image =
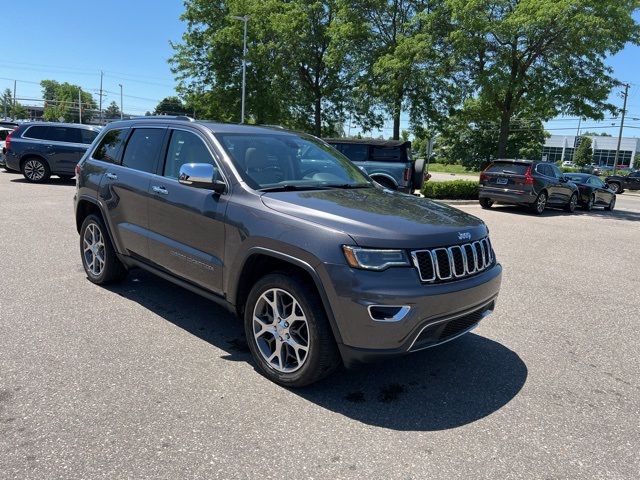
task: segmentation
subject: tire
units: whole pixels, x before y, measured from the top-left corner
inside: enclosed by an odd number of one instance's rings
[[[614,196],[609,204],[610,205],[605,206],[605,210],[609,211],[613,211],[615,207],[616,201],[616,197]]]
[[[249,348],[260,373],[273,382],[288,387],[300,387],[314,383],[331,373],[341,363],[335,341],[324,309],[317,293],[312,286],[297,276],[274,273],[263,277],[254,285],[248,296],[244,313],[244,327]],[[296,320],[287,322],[293,315],[298,316]],[[279,313],[274,315],[274,307]]]
[[[624,189],[623,191],[621,184],[618,182],[611,182],[607,184],[608,188],[614,192],[614,193],[619,194],[623,193]]]
[[[540,215],[543,213],[546,207],[547,199],[548,199],[547,195],[545,191],[543,191],[537,196],[536,200],[531,206],[532,211],[537,214]]]
[[[488,209],[491,208],[494,202],[494,201],[488,198],[480,198],[479,201],[480,206],[484,209]]]
[[[426,159],[417,159],[414,163],[414,169],[412,177],[412,186],[413,190],[420,189],[422,188],[424,181],[424,170]]]
[[[29,157],[23,161],[21,167],[21,171],[26,180],[31,183],[44,183],[50,178],[51,174],[50,169],[46,161],[38,157]]]
[[[569,213],[574,213],[578,202],[578,195],[575,191],[571,196],[569,202],[565,205],[564,210]]]
[[[100,285],[105,285],[122,281],[127,275],[127,269],[118,258],[116,254],[106,228],[101,218],[92,214],[86,217],[80,230],[80,251],[83,266],[89,280],[93,283]],[[102,262],[96,262],[99,258],[96,253],[102,257]],[[91,245],[96,245],[93,249]]]
[[[593,208],[595,204],[595,195],[593,194],[591,194],[589,198],[589,201],[583,205],[583,209],[587,211],[591,211]]]

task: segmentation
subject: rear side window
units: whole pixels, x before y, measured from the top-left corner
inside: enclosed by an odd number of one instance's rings
[[[502,162],[497,162],[490,165],[485,171],[489,173],[502,173],[520,175],[525,175],[525,174],[530,166],[529,164],[518,163]]]
[[[49,139],[48,134],[49,126],[32,126],[26,130],[22,136],[25,138],[40,139],[44,140]]]
[[[98,133],[97,131],[85,129],[79,129],[80,133],[80,143],[87,144],[91,144],[96,137],[97,137]]]
[[[120,150],[128,132],[128,129],[115,129],[107,132],[102,139],[93,154],[92,158],[112,163],[118,163],[119,153]]]
[[[366,161],[368,158],[368,145],[348,144],[338,144],[336,146],[339,151],[352,161]]]
[[[372,161],[395,162],[401,162],[405,161],[405,154],[404,156],[401,147],[382,147],[374,146],[371,151]]]
[[[539,174],[550,177],[555,177],[555,175],[553,171],[549,165],[541,163],[536,168],[536,170]]]
[[[80,133],[78,129],[65,127],[50,126],[47,133],[48,140],[52,141],[72,143],[80,143]]]
[[[142,128],[134,130],[126,146],[122,162],[122,165],[133,169],[150,173],[155,173],[157,159],[161,149],[165,131],[165,129],[153,128]]]

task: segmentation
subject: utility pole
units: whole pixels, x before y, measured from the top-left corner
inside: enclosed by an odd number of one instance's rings
[[[15,113],[16,103],[16,95],[17,81],[15,80],[14,79],[13,97],[13,107]]]
[[[78,93],[78,98],[79,116],[79,123],[82,124],[82,94],[81,96],[82,91],[81,88],[79,88]]]
[[[243,45],[242,73],[242,84],[241,107],[241,119],[240,123],[243,124],[245,117],[245,101],[246,79],[246,73],[247,35],[247,25],[249,18],[248,14],[241,17],[239,16],[233,16],[232,18],[243,21],[244,22]]]
[[[99,98],[100,96],[99,105],[99,115],[100,123],[102,126],[103,120],[102,104],[103,98],[103,71],[101,71],[100,74],[100,89]]]
[[[123,117],[123,85],[121,84],[119,84],[120,90],[120,118],[122,121]]]
[[[628,94],[628,90],[630,86],[628,83],[624,84],[624,83],[620,85],[625,87],[623,105],[621,120],[618,139],[617,146],[613,168],[613,175],[617,174],[616,173],[616,168],[618,161],[624,124]]]
[[[581,136],[580,135],[581,118],[580,116],[579,120],[578,125],[576,136],[577,137]]]

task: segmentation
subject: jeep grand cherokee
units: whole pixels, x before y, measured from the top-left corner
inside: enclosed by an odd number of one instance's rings
[[[248,344],[259,370],[270,379],[285,386],[301,386],[317,381],[343,362],[346,366],[380,357],[398,355],[437,345],[466,333],[493,310],[501,281],[501,266],[497,262],[483,221],[446,205],[381,188],[339,152],[315,137],[280,129],[198,122],[185,118],[162,117],[113,122],[104,129],[77,166],[76,219],[82,262],[89,280],[99,285],[124,279],[129,268],[140,267],[222,304],[243,319]]]

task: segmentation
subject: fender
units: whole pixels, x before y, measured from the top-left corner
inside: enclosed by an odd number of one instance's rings
[[[241,261],[236,263],[239,267],[233,269],[231,278],[228,279],[228,285],[227,300],[234,305],[236,304],[239,277],[249,257],[254,254],[259,254],[276,258],[297,266],[305,270],[312,278],[319,293],[329,321],[335,339],[338,344],[343,343],[331,305],[317,270],[308,262],[297,257],[264,247],[254,246],[248,249],[243,253]]]
[[[110,239],[115,250],[118,255],[123,255],[125,251],[119,243],[118,237],[114,235],[113,231],[114,231],[112,224],[111,224],[109,216],[105,214],[106,209],[103,206],[97,199],[92,197],[85,194],[80,194],[75,202],[76,208],[76,213],[75,211],[76,219],[78,214],[77,209],[78,204],[82,201],[86,201],[93,204],[98,208],[101,213],[102,218],[105,224]]]
[[[368,173],[368,174],[374,181],[376,177],[383,177],[392,182],[396,189],[398,188],[398,184],[395,179],[391,176],[385,173],[381,173],[373,172],[372,173]]]

